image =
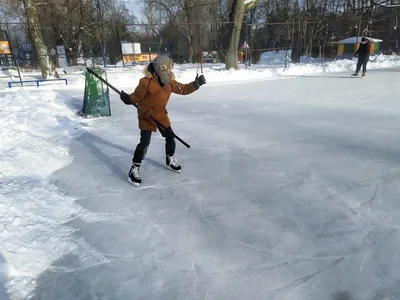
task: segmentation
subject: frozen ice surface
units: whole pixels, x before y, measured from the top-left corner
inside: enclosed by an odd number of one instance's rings
[[[355,299],[397,299],[400,295],[400,204],[399,200],[400,158],[400,107],[399,96],[400,68],[370,70],[366,78],[350,78],[350,73],[313,74],[309,76],[273,78],[263,81],[230,84],[227,76],[225,85],[206,85],[191,96],[172,96],[168,108],[174,131],[192,146],[189,150],[178,142],[176,155],[183,167],[181,175],[168,171],[164,165],[164,141],[158,133],[154,134],[142,171],[143,184],[139,189],[127,183],[127,174],[139,135],[135,108],[124,105],[113,92],[112,100],[113,117],[93,120],[69,143],[72,162],[53,173],[50,183],[69,200],[74,198],[73,211],[64,224],[62,243],[70,252],[64,252],[36,277],[30,299],[41,300],[115,299],[212,300],[277,299],[281,300],[332,299],[339,293],[344,300],[349,291]],[[77,91],[59,88],[58,92],[63,99]],[[133,84],[120,87],[129,93],[135,88]]]

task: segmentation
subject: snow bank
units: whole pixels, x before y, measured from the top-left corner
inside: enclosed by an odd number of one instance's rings
[[[0,278],[6,278],[8,293],[17,299],[25,299],[26,295],[35,287],[34,279],[49,266],[53,261],[72,249],[66,237],[72,232],[70,228],[63,226],[78,210],[74,208],[72,199],[60,195],[55,187],[48,183],[48,176],[58,169],[70,163],[71,159],[68,153],[68,144],[76,132],[73,112],[59,99],[54,91],[28,91],[20,90],[19,93],[0,93],[0,192],[0,258]]]
[[[206,78],[208,85],[220,84],[228,82],[229,83],[239,83],[245,81],[251,81],[260,80],[273,77],[275,76],[273,70],[265,68],[254,68],[235,70],[233,69],[229,70],[225,70],[225,65],[211,65],[207,66],[203,66],[203,73]],[[184,83],[193,81],[195,79],[197,72],[197,65],[196,67],[188,68],[183,69],[182,67],[178,67],[173,70],[178,80]],[[201,70],[199,68],[198,73],[201,74]]]
[[[52,91],[38,91],[34,92],[21,91],[18,93],[0,94],[1,100],[0,104],[1,124],[0,138],[2,141],[0,148],[2,152],[1,158],[2,166],[0,173],[3,176],[28,176],[32,175],[44,178],[62,166],[70,160],[66,146],[67,142],[65,140],[70,138],[72,128],[71,121],[68,117],[73,118],[73,112],[59,101],[56,101],[56,93]],[[40,169],[35,168],[40,165]]]
[[[296,76],[319,73],[330,72],[341,72],[345,71],[354,72],[357,59],[350,60],[346,59],[343,60],[325,61],[321,63],[321,59],[316,59],[304,57],[301,58],[301,63],[296,64],[290,63],[290,51],[288,51],[287,68],[284,67],[285,51],[263,53],[261,59],[261,63],[249,66],[246,68],[243,64],[239,65],[239,70],[225,70],[225,64],[203,64],[203,73],[206,77],[208,86],[213,85],[219,85],[225,83],[236,83],[269,79],[282,76]],[[141,65],[119,68],[106,68],[108,80],[113,83],[118,83],[118,86],[134,88],[143,74],[145,66]],[[200,67],[196,64],[175,64],[173,71],[179,81],[183,83],[193,81],[197,72],[201,73]],[[371,61],[368,65],[368,69],[385,68],[400,66],[400,57],[395,55],[380,55],[371,57]]]
[[[347,59],[335,60],[322,60],[319,58],[311,58],[303,56],[300,59],[300,63],[291,63],[291,50],[288,50],[287,55],[285,51],[270,51],[262,53],[259,64],[257,64],[260,68],[262,67],[275,70],[278,75],[295,76],[327,72],[341,72],[346,71],[353,72],[355,69],[357,58],[351,60]],[[368,65],[367,69],[386,68],[400,66],[400,57],[395,55],[376,55],[370,57],[370,62]],[[285,56],[287,67],[285,68]]]
[[[203,73],[206,77],[208,86],[270,79],[283,76],[296,76],[319,73],[330,72],[354,72],[357,60],[355,57],[353,60],[346,59],[329,61],[304,57],[301,57],[301,62],[297,64],[291,63],[290,58],[290,51],[288,51],[287,58],[287,66],[285,69],[285,51],[270,51],[261,54],[261,62],[247,67],[243,64],[239,64],[239,70],[225,70],[225,64],[220,63],[214,64],[203,64]],[[138,83],[140,78],[144,76],[143,72],[146,66],[144,65],[135,65],[137,66],[113,67],[100,68],[107,70],[107,79],[118,88],[130,89],[130,92]],[[63,82],[57,83],[42,84],[38,90],[53,89],[57,84],[57,88],[70,89],[81,85],[83,91],[86,71],[86,66],[71,66],[64,69],[59,69],[59,74],[63,77],[68,79],[69,83],[67,87]],[[178,81],[184,83],[193,81],[197,73],[202,73],[198,64],[175,64],[173,69]],[[400,56],[392,55],[380,55],[371,57],[371,61],[368,65],[368,69],[385,68],[400,66]],[[8,90],[4,77],[11,76],[12,70],[0,72],[0,84],[4,86],[3,89]],[[40,73],[28,72],[23,72],[21,76],[25,79],[40,77]],[[29,89],[36,90],[36,86],[24,86],[23,89]],[[13,86],[13,90],[20,89],[20,86]]]
[[[233,70],[225,70],[225,65],[219,64],[203,64],[203,73],[206,78],[208,85],[211,85],[225,83],[237,83],[249,81],[263,80],[267,78],[271,78],[276,76],[274,70],[261,67],[252,67],[248,69]],[[107,79],[113,84],[124,87],[130,86],[135,87],[139,81],[144,75],[145,66],[128,67],[115,69],[115,68],[107,69]],[[178,65],[174,66],[173,71],[178,81],[184,83],[192,82],[195,78],[197,73],[201,74],[201,68],[197,69],[197,64],[187,64],[183,65]]]
[[[285,61],[286,59],[286,64],[290,64],[291,62],[291,55],[292,51],[290,48],[287,52],[283,50],[277,51],[267,51],[261,54],[260,59],[259,65],[263,65],[271,67],[280,67],[285,65]],[[300,63],[307,63],[305,64],[314,63],[319,63],[321,59],[307,57],[305,56],[301,56],[300,59]]]
[[[292,64],[287,68],[277,68],[277,72],[281,75],[303,75],[316,73],[333,72],[341,72],[345,71],[354,72],[357,61],[357,57],[352,60],[346,59],[333,61],[323,64],[319,63],[297,64]],[[392,55],[380,55],[376,56],[371,56],[370,61],[367,66],[367,69],[389,68],[392,67],[400,66],[400,56]]]
[[[18,72],[15,70],[11,68],[2,68],[4,69],[0,69],[0,78],[7,78],[16,77],[18,76]]]

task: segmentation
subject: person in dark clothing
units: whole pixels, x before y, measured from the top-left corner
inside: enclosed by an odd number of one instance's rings
[[[358,55],[358,60],[355,73],[351,75],[353,76],[357,76],[360,71],[362,65],[363,70],[362,73],[363,78],[366,74],[366,67],[369,60],[370,50],[370,42],[366,37],[362,37],[361,40],[358,50],[354,53],[354,56]]]

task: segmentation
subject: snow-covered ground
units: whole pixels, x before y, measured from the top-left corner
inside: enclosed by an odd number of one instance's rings
[[[41,299],[222,299],[330,299],[338,291],[351,291],[357,299],[400,299],[400,245],[400,205],[398,199],[400,172],[400,105],[399,101],[400,61],[398,57],[379,57],[372,63],[366,79],[349,78],[356,61],[292,65],[285,70],[271,64],[251,66],[248,70],[224,71],[222,65],[204,65],[207,84],[191,96],[172,96],[168,107],[173,126],[177,134],[191,145],[190,150],[177,143],[177,157],[184,167],[181,175],[164,169],[164,142],[158,133],[154,134],[142,171],[143,186],[137,189],[127,183],[126,176],[139,135],[135,109],[123,104],[115,93],[111,93],[112,117],[96,119],[83,119],[75,114],[82,107],[84,78],[81,71],[69,68],[68,85],[60,83],[39,87],[6,87],[10,72],[0,78],[0,275],[0,300]],[[117,87],[131,93],[142,75],[142,68],[109,68],[108,80]],[[198,66],[177,65],[174,72],[183,83],[193,80]],[[39,73],[23,73],[24,78],[36,78]]]
[[[246,67],[244,64],[239,65],[240,70],[225,70],[225,64],[203,64],[203,72],[209,81],[209,85],[217,85],[253,81],[262,81],[268,78],[272,79],[284,76],[298,76],[317,73],[354,72],[357,59],[350,60],[346,59],[342,60],[324,61],[302,57],[300,64],[292,64],[288,57],[287,66],[285,69],[285,51],[273,52],[263,52],[260,63]],[[116,67],[111,67],[106,68],[110,80],[117,81],[119,85],[135,85],[143,75],[143,65],[136,66]],[[370,58],[368,65],[368,69],[375,69],[388,68],[400,66],[400,56],[392,55],[375,55]],[[174,71],[178,78],[183,81],[191,81],[197,72],[201,72],[201,67],[197,64],[175,64]],[[58,70],[60,75],[76,84],[83,85],[84,81],[85,66],[73,66]],[[6,84],[12,75],[12,80],[19,81],[17,70],[9,69],[6,70],[0,70],[0,89],[8,90]],[[41,78],[40,72],[22,72],[23,80],[36,79]],[[14,84],[13,90],[18,89],[18,85]],[[35,87],[35,83],[30,83],[29,86]],[[59,85],[66,85],[62,81]],[[50,89],[55,85],[52,82]],[[40,85],[47,85],[45,82]]]

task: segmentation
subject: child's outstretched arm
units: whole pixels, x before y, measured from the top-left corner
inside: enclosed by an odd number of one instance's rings
[[[148,87],[148,83],[149,79],[145,78],[140,79],[140,80],[138,85],[133,93],[129,95],[123,91],[121,91],[121,95],[120,98],[125,104],[129,105],[136,104],[143,100],[143,99],[147,93]]]
[[[173,94],[174,93],[182,95],[186,95],[190,94],[199,89],[200,86],[206,83],[206,81],[204,75],[199,76],[197,75],[194,81],[188,84],[183,84],[178,82],[174,80],[171,82],[173,90]]]

